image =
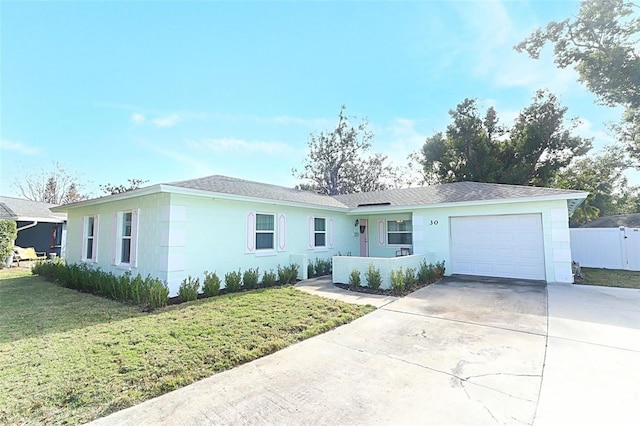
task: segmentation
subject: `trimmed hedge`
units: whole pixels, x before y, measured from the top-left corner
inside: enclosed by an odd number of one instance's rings
[[[38,261],[32,268],[32,273],[39,275],[48,281],[55,282],[65,287],[110,298],[118,301],[140,305],[144,309],[156,309],[167,305],[169,292],[167,284],[149,275],[143,279],[140,274],[133,277],[129,270],[119,277],[98,268],[94,269],[85,264],[75,264],[67,265],[62,259],[54,261]]]
[[[5,261],[12,252],[14,243],[17,237],[17,226],[15,221],[11,220],[0,220],[0,269],[5,266]]]

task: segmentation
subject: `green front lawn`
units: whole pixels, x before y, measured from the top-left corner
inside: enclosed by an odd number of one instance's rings
[[[0,424],[31,423],[77,423],[89,421],[276,351],[291,344],[326,331],[372,311],[372,307],[351,305],[306,294],[291,287],[275,288],[234,294],[163,308],[151,314],[141,312],[135,307],[56,286],[26,272],[0,271]]]
[[[629,288],[640,289],[640,271],[617,270],[593,268],[587,268],[583,267],[582,270],[583,279],[577,282],[579,284],[592,285],[614,287]]]

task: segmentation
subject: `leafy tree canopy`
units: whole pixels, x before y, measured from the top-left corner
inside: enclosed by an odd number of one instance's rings
[[[471,181],[545,186],[550,184],[556,172],[569,164],[574,157],[584,155],[591,147],[590,141],[571,134],[577,124],[574,120],[567,128],[565,122],[566,107],[561,106],[556,96],[546,91],[538,91],[533,98],[532,104],[521,111],[513,126],[509,128],[500,125],[497,113],[492,107],[481,117],[476,100],[466,99],[449,112],[452,120],[445,133],[437,133],[427,139],[419,156],[428,183]]]
[[[342,105],[336,127],[330,131],[323,131],[317,134],[311,134],[308,143],[308,155],[305,160],[303,170],[292,169],[292,173],[296,178],[308,181],[299,185],[297,188],[311,190],[321,194],[332,195],[380,190],[399,184],[399,172],[389,161],[385,155],[370,152],[373,135],[368,128],[368,123],[365,119],[356,124],[351,124],[357,118],[346,116],[345,111],[346,107]]]
[[[546,43],[553,43],[555,62],[561,69],[573,65],[579,75],[579,80],[605,104],[612,106],[620,105],[626,109],[623,119],[617,127],[621,138],[636,157],[640,157],[640,27],[639,4],[623,0],[588,0],[581,3],[579,12],[576,17],[559,22],[552,21],[543,29],[538,29],[514,48],[520,52],[527,52],[532,58],[537,59]]]

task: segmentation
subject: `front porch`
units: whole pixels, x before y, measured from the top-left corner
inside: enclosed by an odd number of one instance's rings
[[[333,274],[332,277],[333,283],[338,283],[349,284],[349,276],[353,270],[358,270],[361,276],[363,285],[367,285],[365,275],[371,264],[380,271],[382,282],[381,288],[386,289],[391,289],[391,283],[390,278],[391,272],[401,267],[404,270],[411,268],[418,269],[420,264],[423,260],[429,263],[435,263],[434,254],[417,254],[405,256],[395,257],[369,257],[347,256],[333,256],[332,261]]]

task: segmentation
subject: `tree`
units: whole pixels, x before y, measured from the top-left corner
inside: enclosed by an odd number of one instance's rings
[[[13,251],[13,247],[15,243],[17,236],[17,226],[15,220],[6,220],[0,219],[0,268],[4,267],[6,259],[10,256]]]
[[[534,96],[532,104],[521,112],[512,128],[506,128],[500,125],[498,115],[494,108],[490,107],[483,118],[479,114],[476,100],[466,99],[449,113],[453,121],[447,128],[446,134],[437,133],[427,139],[422,149],[420,162],[423,166],[428,183],[439,183],[463,181],[470,181],[547,186],[555,173],[570,162],[573,157],[585,154],[590,147],[590,142],[571,134],[576,125],[575,121],[568,129],[564,123],[567,109],[560,106],[558,99],[552,94],[545,91],[538,91]]]
[[[70,173],[57,162],[53,162],[53,169],[46,171],[44,169],[37,173],[29,174],[23,177],[14,180],[14,185],[23,197],[30,200],[54,204],[65,204],[82,200],[87,199],[87,196],[81,193],[83,187],[78,176]]]
[[[356,117],[348,117],[345,113],[346,106],[342,106],[338,118],[338,123],[332,131],[324,131],[317,134],[311,134],[308,143],[309,152],[304,164],[304,170],[292,169],[292,174],[297,178],[309,181],[298,185],[299,188],[310,189],[318,193],[330,195],[381,190],[398,183],[398,170],[390,164],[387,157],[381,154],[370,154],[371,142],[373,135],[368,129],[368,122],[364,120],[354,126],[349,122]]]
[[[557,174],[554,179],[553,186],[557,188],[572,189],[588,191],[589,195],[579,209],[572,215],[572,220],[581,223],[585,223],[598,217],[635,212],[638,198],[637,191],[628,187],[628,183],[624,173],[628,166],[628,162],[623,151],[620,147],[607,147],[601,154],[577,159]]]
[[[514,48],[520,52],[526,51],[530,57],[537,59],[546,43],[554,44],[555,63],[562,69],[573,65],[579,75],[579,80],[605,104],[611,106],[621,105],[626,111],[618,130],[621,138],[636,157],[640,157],[640,67],[640,45],[638,39],[640,35],[640,17],[634,15],[634,11],[640,10],[640,5],[625,0],[588,0],[582,2],[577,17],[559,22],[551,21],[544,30],[538,29]]]
[[[126,186],[122,184],[116,186],[109,183],[103,185],[99,185],[100,189],[107,194],[113,195],[122,193],[141,188],[139,186],[148,182],[148,180],[137,179],[135,178],[133,179],[126,179],[130,185]]]

